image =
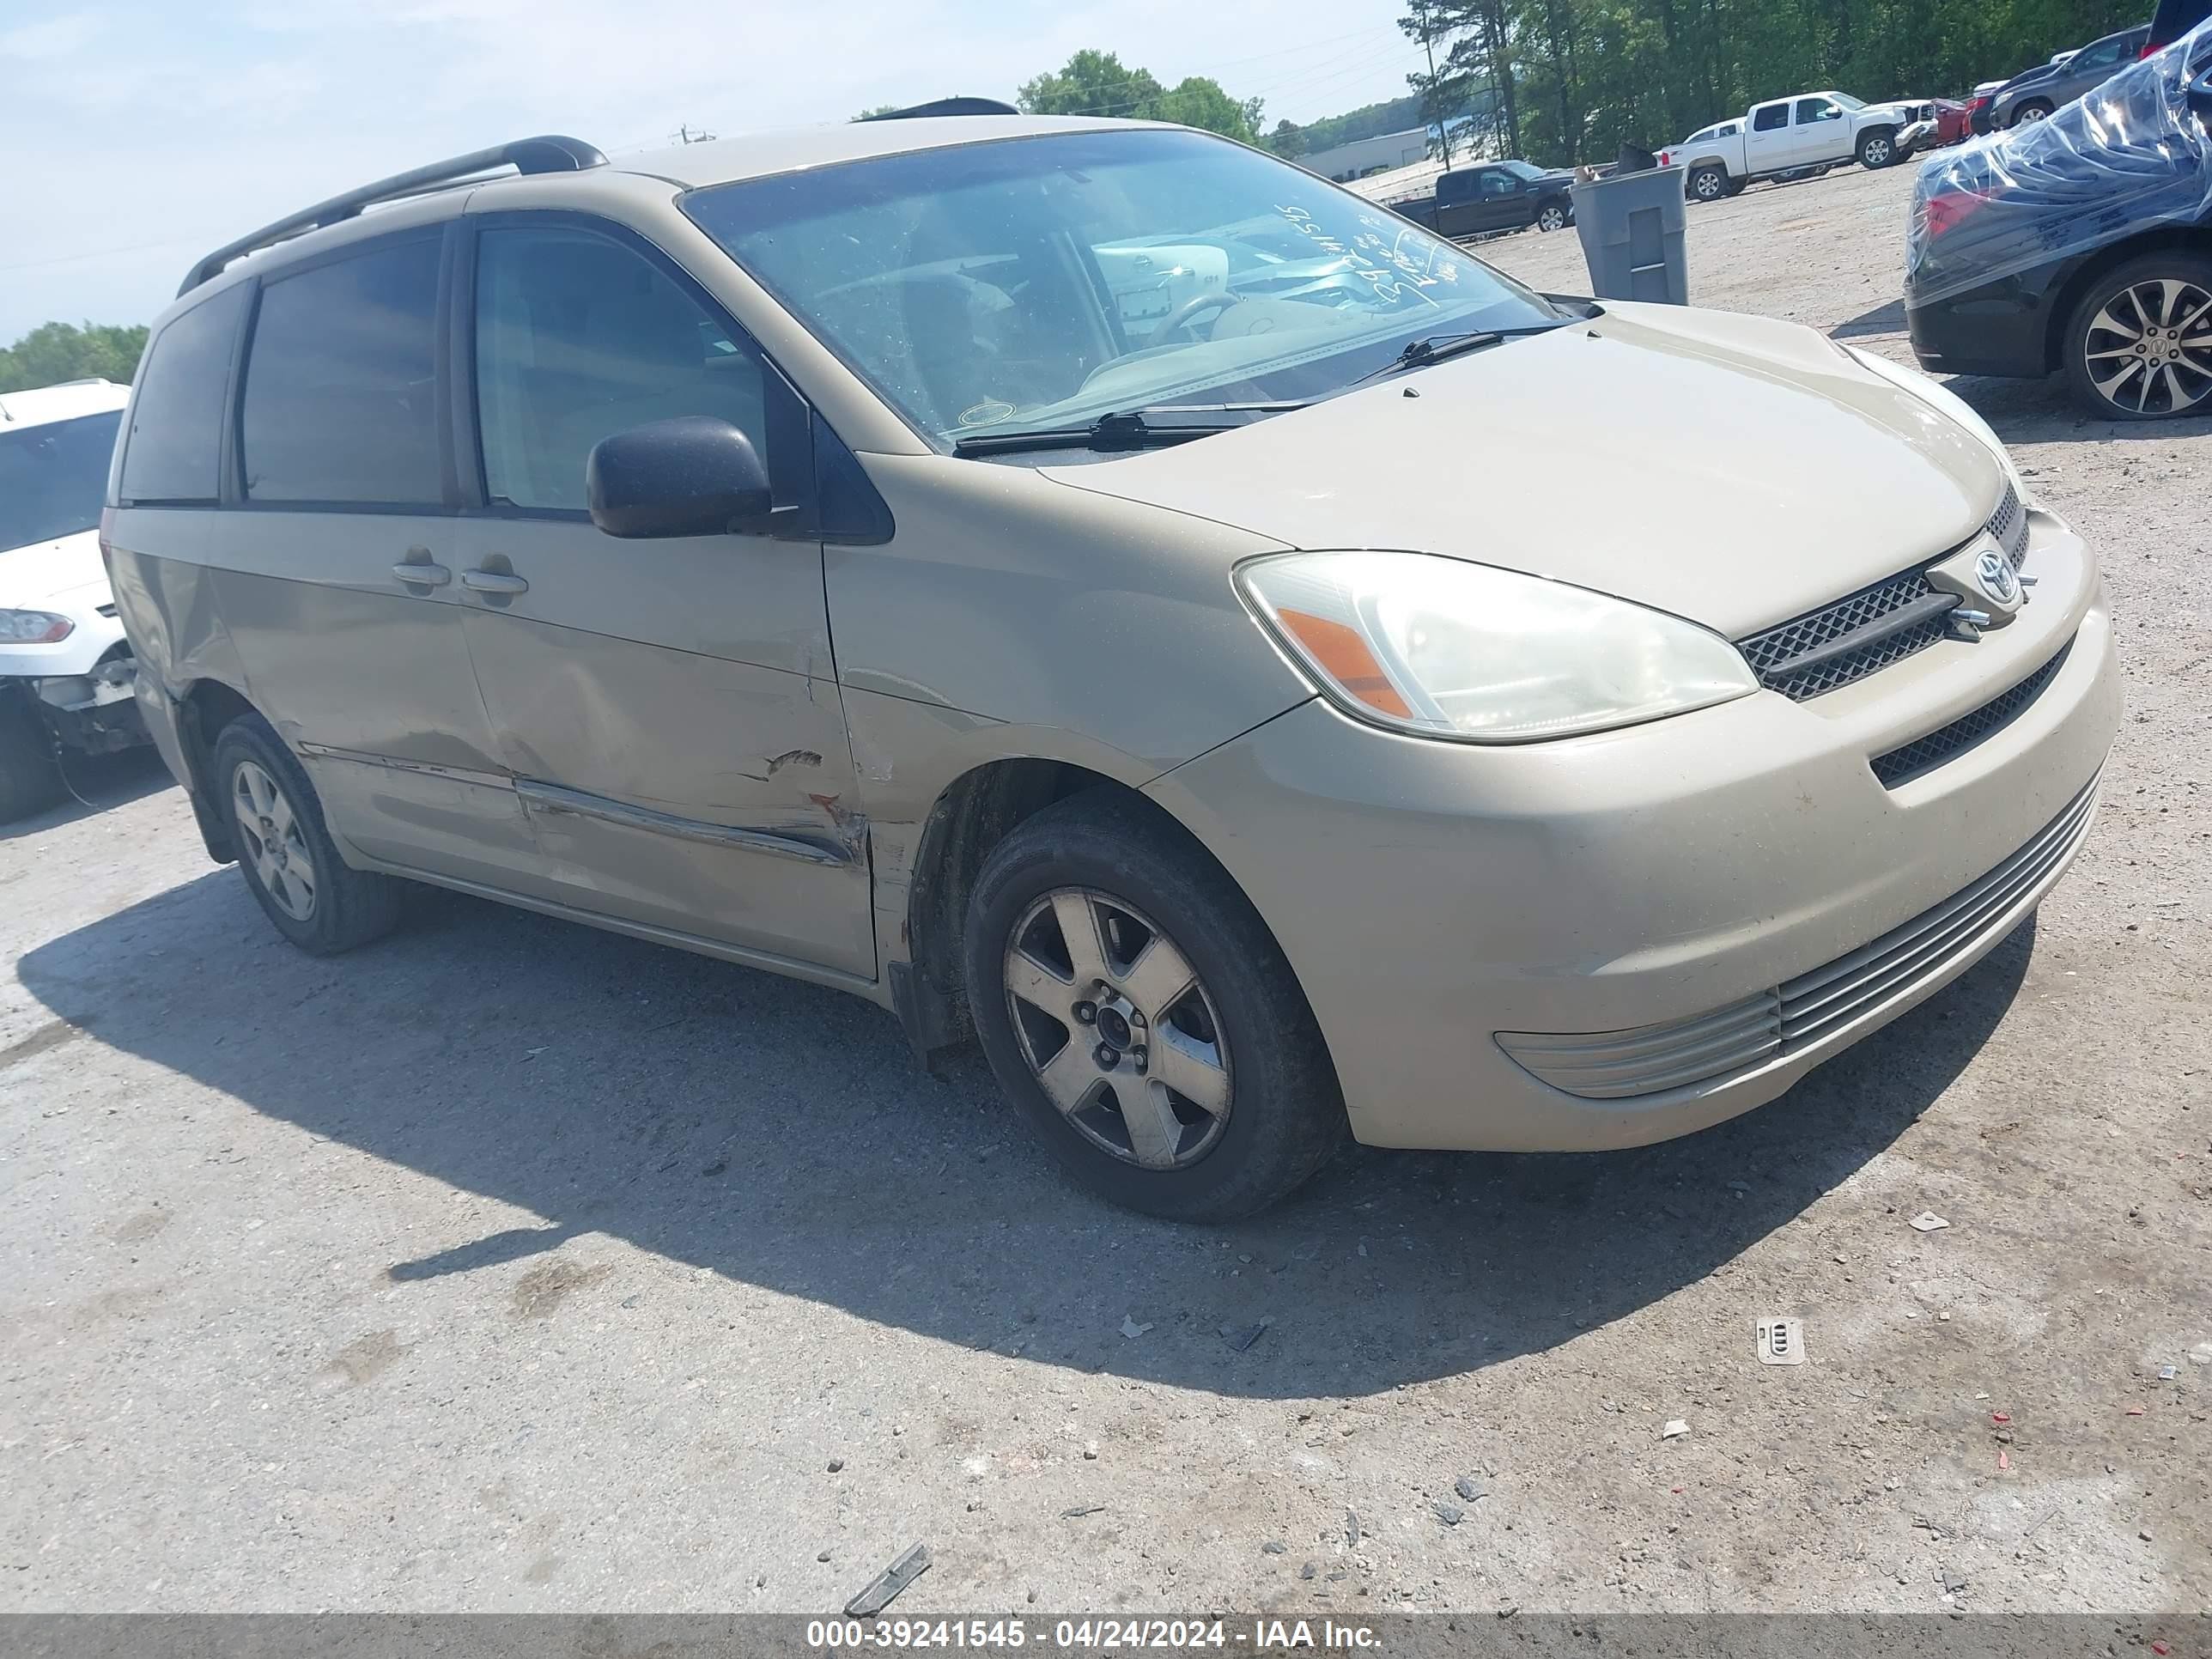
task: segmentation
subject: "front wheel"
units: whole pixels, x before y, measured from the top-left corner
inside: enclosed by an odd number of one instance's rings
[[[2017,127],[2045,119],[2052,112],[2052,106],[2046,102],[2033,100],[2023,102],[2014,109],[2008,123],[2009,127]]]
[[[1539,209],[1534,222],[1536,228],[1541,232],[1556,232],[1565,228],[1569,221],[1567,210],[1565,204],[1556,202],[1547,202]]]
[[[1869,169],[1879,169],[1890,166],[1898,157],[1894,135],[1887,130],[1878,130],[1863,135],[1857,143],[1856,157],[1861,166]]]
[[[1705,202],[1718,201],[1729,194],[1729,176],[1725,168],[1717,165],[1709,164],[1694,169],[1687,180],[1688,193],[1692,198]]]
[[[2073,310],[2065,335],[2065,369],[2076,401],[2100,418],[2139,421],[2212,413],[2212,257],[2171,248],[2128,260],[2098,278]]]
[[[1223,870],[1178,829],[1146,805],[1094,791],[1057,803],[1018,826],[987,859],[970,903],[963,945],[970,1009],[994,1074],[1070,1176],[1109,1201],[1174,1221],[1222,1221],[1252,1213],[1281,1199],[1312,1175],[1347,1139],[1344,1106],[1324,1042],[1291,969],[1261,918]]]
[[[228,819],[240,866],[251,892],[281,934],[310,955],[342,953],[389,931],[398,919],[401,884],[390,878],[355,870],[344,864],[327,830],[319,799],[301,766],[264,720],[252,714],[240,716],[223,729],[214,749],[213,767],[220,807]]]

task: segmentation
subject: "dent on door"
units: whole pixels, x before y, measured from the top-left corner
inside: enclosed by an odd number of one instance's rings
[[[859,810],[842,711],[835,682],[799,672],[536,621],[512,612],[471,617],[471,644],[489,711],[543,857],[550,897],[602,913],[872,979],[876,956],[867,893],[866,823]]]

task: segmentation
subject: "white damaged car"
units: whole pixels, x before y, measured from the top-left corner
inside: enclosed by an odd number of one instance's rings
[[[111,592],[99,544],[99,524],[112,457],[130,389],[103,380],[82,380],[37,390],[0,393],[0,822],[37,811],[62,792],[59,757],[64,750],[101,754],[146,740],[132,694],[133,660]]]

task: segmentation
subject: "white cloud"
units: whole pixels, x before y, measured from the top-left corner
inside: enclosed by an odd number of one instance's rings
[[[0,32],[0,57],[36,61],[60,59],[84,50],[96,40],[104,28],[103,20],[96,13],[64,14]]]

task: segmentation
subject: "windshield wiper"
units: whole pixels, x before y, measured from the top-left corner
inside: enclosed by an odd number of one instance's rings
[[[1544,333],[1565,325],[1563,321],[1534,325],[1421,337],[1412,340],[1393,358],[1350,383],[1355,385],[1394,373],[1424,367],[1463,353],[1495,345],[1510,339]]]
[[[1112,453],[1170,446],[1233,429],[1249,422],[1243,421],[1163,419],[1182,416],[1266,415],[1292,411],[1308,406],[1304,400],[1194,404],[1162,404],[1109,413],[1085,426],[978,432],[956,440],[953,454],[966,457],[1060,448]]]

